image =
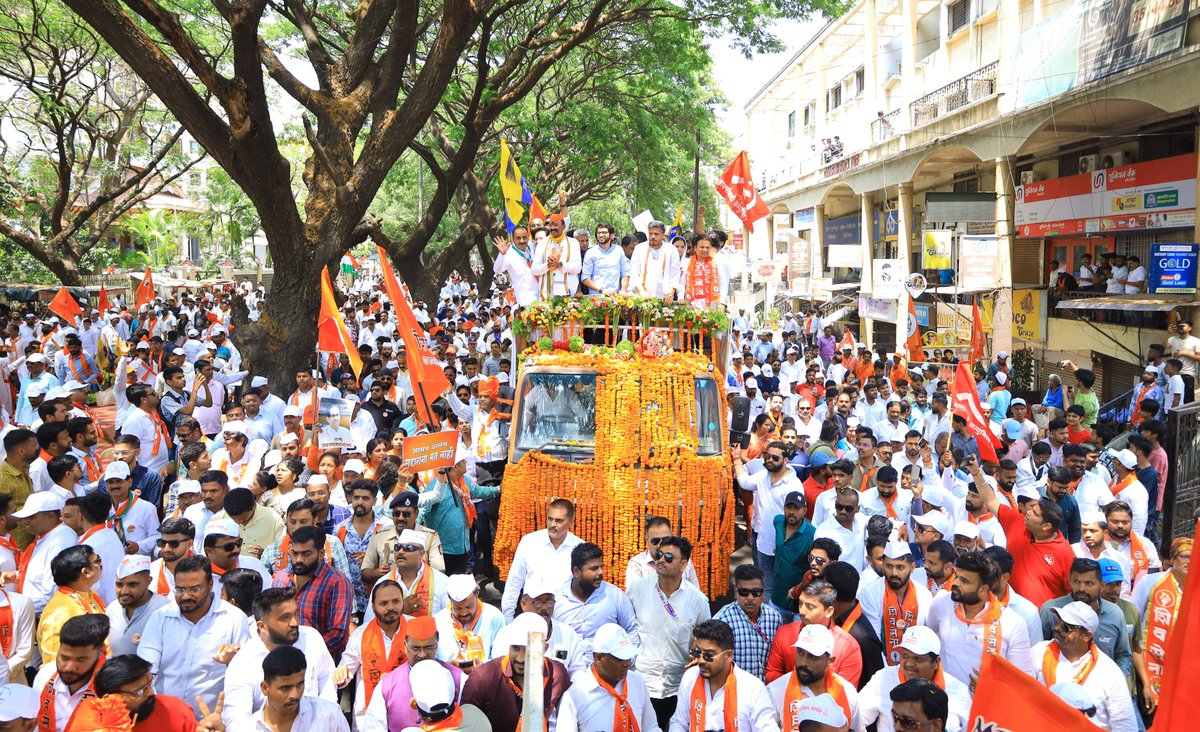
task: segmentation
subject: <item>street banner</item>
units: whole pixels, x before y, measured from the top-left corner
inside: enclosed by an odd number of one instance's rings
[[[454,466],[459,436],[457,431],[443,431],[406,437],[403,446],[403,464],[412,473]]]
[[[1057,732],[1096,732],[1098,728],[1083,714],[1067,705],[1045,686],[999,655],[984,653],[981,657],[977,684],[967,724],[964,729],[974,732],[1027,732],[1033,730],[1053,730]]]
[[[1197,268],[1200,251],[1200,244],[1177,244],[1155,243],[1151,245],[1149,287],[1150,293],[1169,293],[1192,294],[1197,293]]]
[[[323,451],[327,449],[355,450],[355,443],[350,428],[351,420],[356,405],[353,401],[345,399],[322,397],[319,402],[318,409],[318,417],[316,429],[319,448]]]
[[[931,230],[923,232],[922,263],[922,269],[931,270],[952,269],[952,250],[953,232],[946,230]]]
[[[759,196],[751,177],[751,170],[746,150],[741,152],[730,164],[716,184],[715,188],[738,218],[752,233],[754,222],[769,215],[769,209]]]
[[[872,271],[873,278],[871,295],[875,298],[893,300],[898,300],[902,294],[904,282],[900,276],[903,263],[901,259],[874,259]]]
[[[952,388],[951,401],[951,410],[953,415],[963,417],[967,423],[967,431],[976,438],[981,462],[999,462],[996,450],[1001,444],[998,438],[993,434],[988,425],[988,421],[983,415],[980,402],[970,364],[962,360],[958,365]]]
[[[898,301],[894,299],[885,299],[861,296],[858,300],[858,309],[859,317],[882,321],[895,322],[898,312]]]

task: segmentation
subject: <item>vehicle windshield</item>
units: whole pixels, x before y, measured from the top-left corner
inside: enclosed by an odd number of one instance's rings
[[[594,372],[556,372],[532,372],[523,379],[520,411],[515,429],[514,461],[518,460],[526,451],[539,449],[589,455],[594,452],[596,376]]]

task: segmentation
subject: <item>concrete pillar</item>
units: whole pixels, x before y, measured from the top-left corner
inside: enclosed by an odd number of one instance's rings
[[[911,246],[915,229],[913,205],[913,182],[904,182],[899,185],[898,206],[898,235],[897,239],[898,253],[901,262],[899,276],[903,282],[911,273]],[[897,350],[901,349],[907,341],[909,305],[910,297],[906,289],[901,292],[898,302],[898,310],[896,320],[896,328]],[[917,354],[909,354],[916,358]]]
[[[814,209],[814,221],[811,235],[810,256],[810,295],[815,303],[818,299],[814,291],[815,285],[813,279],[824,276],[825,266],[823,235],[823,229],[825,221],[825,209],[824,204],[815,204]],[[813,266],[819,259],[820,268]]]
[[[1000,156],[996,161],[996,233],[998,241],[998,255],[999,285],[993,309],[992,353],[1012,350],[1012,249],[1014,237],[1014,190],[1010,160]]]
[[[900,28],[901,48],[901,76],[902,86],[901,102],[905,107],[918,96],[916,73],[916,29],[917,25],[916,6],[916,0],[901,0],[901,24]],[[912,123],[910,118],[909,123],[906,128]]]
[[[865,41],[863,49],[864,78],[865,88],[868,93],[867,98],[873,104],[879,95],[879,85],[877,73],[877,60],[879,53],[878,28],[877,0],[866,0],[864,8],[866,14],[865,33]]]
[[[817,46],[816,57],[818,88],[816,93],[815,106],[816,113],[815,126],[817,154],[823,156],[824,148],[822,142],[828,135],[828,119],[829,111],[827,101],[828,84],[827,77],[825,43],[821,41]],[[823,165],[823,160],[819,159],[818,166]]]
[[[873,291],[873,227],[874,197],[872,193],[865,193],[860,195],[860,208],[861,230],[860,239],[863,259],[861,271],[860,292],[865,294]],[[874,349],[873,332],[873,320],[863,317],[860,322],[861,332],[860,337],[870,348]]]

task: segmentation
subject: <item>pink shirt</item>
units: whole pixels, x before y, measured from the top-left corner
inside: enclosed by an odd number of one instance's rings
[[[1159,446],[1154,449],[1148,456],[1148,460],[1153,468],[1158,472],[1158,489],[1157,500],[1155,510],[1162,511],[1163,498],[1167,481],[1169,465],[1168,457],[1163,447]]]

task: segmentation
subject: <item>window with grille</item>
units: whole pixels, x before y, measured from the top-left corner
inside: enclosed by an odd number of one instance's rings
[[[794,138],[796,131],[796,113],[793,111],[788,114],[787,121],[787,138]]]
[[[842,105],[842,87],[840,83],[827,90],[827,108],[830,110],[836,109]]]
[[[948,5],[947,12],[949,31],[949,35],[953,35],[967,26],[969,21],[969,16],[970,0],[956,0]]]
[[[815,107],[814,103],[810,102],[803,108],[803,125],[805,129],[811,128],[813,125],[813,116],[815,111]]]
[[[855,71],[855,96],[862,94],[865,89],[865,69],[861,67]]]

